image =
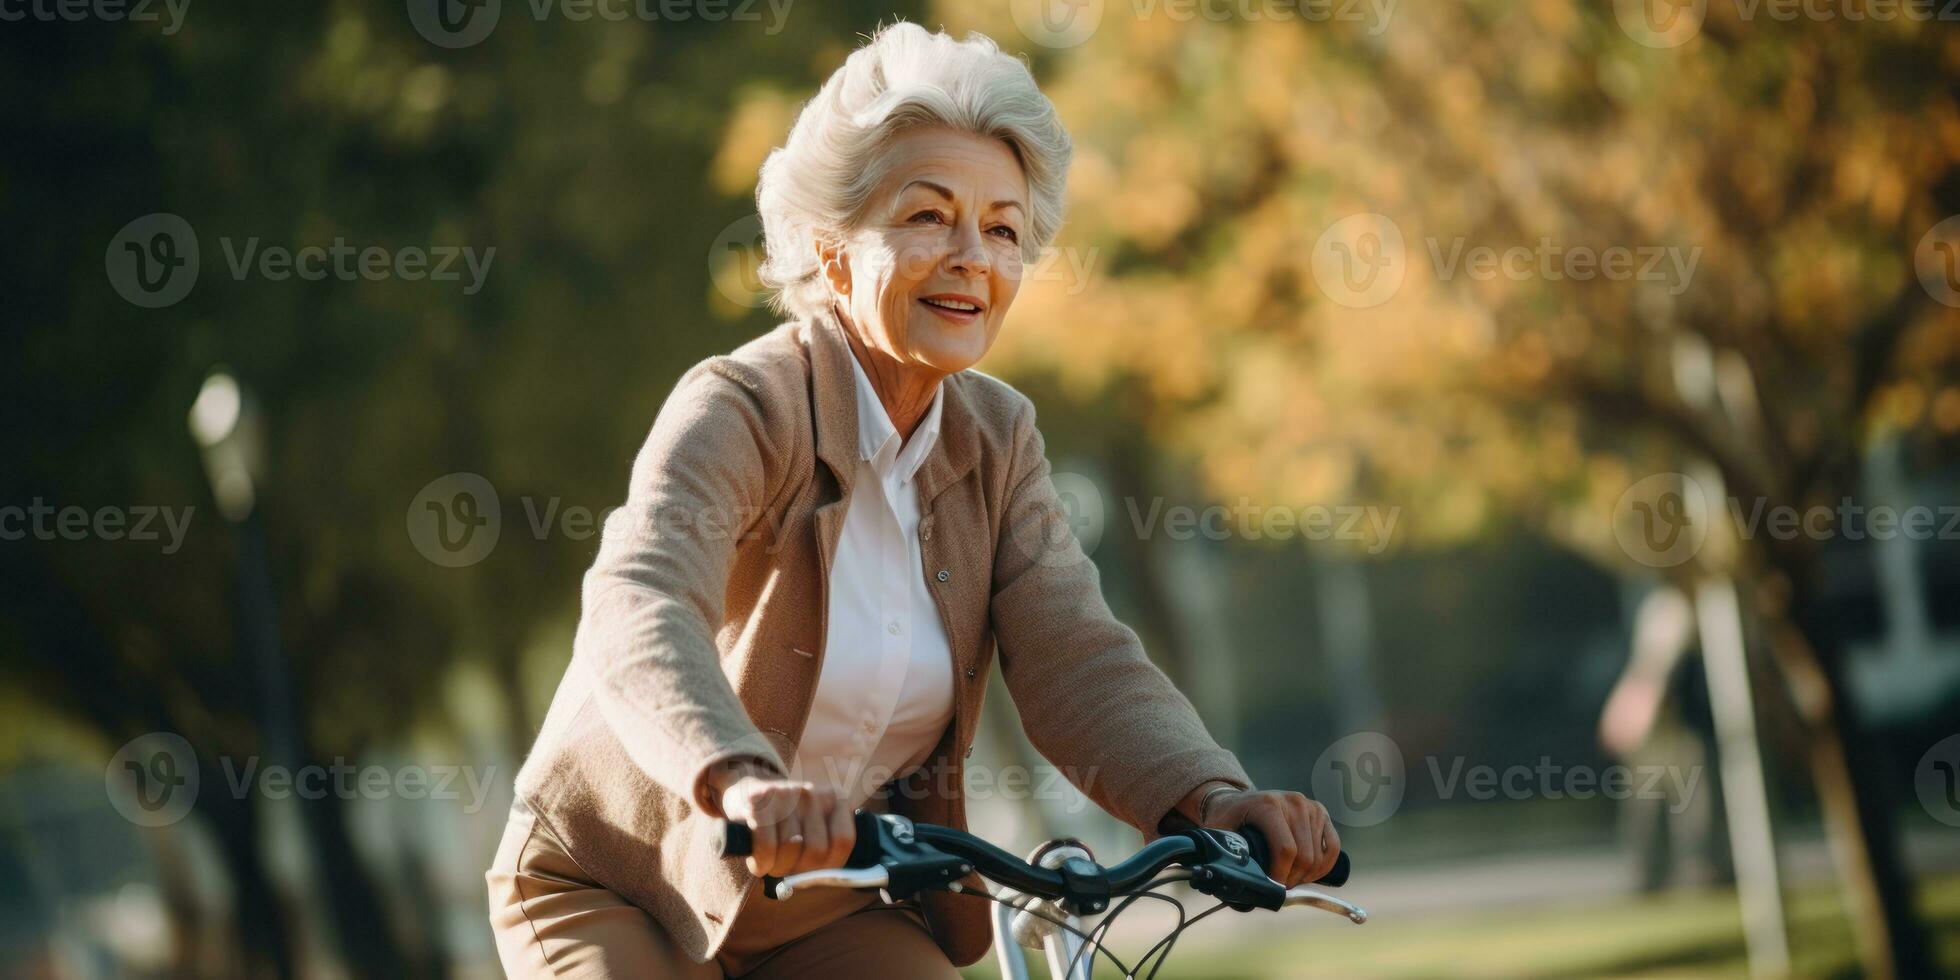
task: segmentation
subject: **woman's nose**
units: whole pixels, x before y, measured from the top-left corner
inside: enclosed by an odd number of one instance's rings
[[[952,251],[947,260],[949,269],[967,274],[984,274],[991,271],[993,264],[977,225],[961,225],[956,232]]]

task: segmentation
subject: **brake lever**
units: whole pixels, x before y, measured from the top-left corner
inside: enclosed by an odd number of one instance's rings
[[[1355,924],[1363,924],[1368,921],[1368,913],[1360,907],[1344,900],[1304,887],[1297,887],[1287,891],[1284,906],[1306,905],[1346,917]]]
[[[1190,872],[1189,882],[1195,890],[1215,898],[1237,911],[1248,911],[1254,908],[1277,910],[1283,907],[1287,896],[1286,888],[1271,878],[1253,856],[1253,849],[1245,838],[1234,832],[1212,828],[1195,827],[1179,832],[1197,844],[1197,854],[1187,862]]]
[[[1193,868],[1192,885],[1205,894],[1215,894],[1214,889],[1225,889],[1243,893],[1249,904],[1227,901],[1235,910],[1246,911],[1253,907],[1277,909],[1282,905],[1273,903],[1284,899],[1285,889],[1265,872],[1271,853],[1270,846],[1258,829],[1248,823],[1237,832],[1201,827],[1178,811],[1172,811],[1160,821],[1159,831],[1189,838],[1198,843],[1200,854],[1187,863]],[[1349,853],[1341,851],[1329,873],[1309,884],[1339,887],[1349,881],[1352,865]],[[1195,873],[1199,865],[1208,862],[1214,864],[1214,872],[1209,878]],[[1248,880],[1248,876],[1263,880],[1264,884]],[[1274,889],[1278,889],[1279,899],[1274,899]]]

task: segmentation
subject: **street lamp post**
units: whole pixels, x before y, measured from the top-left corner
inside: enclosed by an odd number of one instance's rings
[[[263,431],[251,400],[235,377],[220,366],[207,377],[188,415],[189,431],[198,446],[219,513],[236,529],[235,598],[237,641],[253,683],[255,713],[262,742],[262,771],[276,766],[293,773],[301,763],[301,750],[290,678],[279,637],[279,620],[258,494],[264,461]],[[323,818],[287,799],[268,801],[264,851],[270,866],[286,880],[290,895],[299,898],[316,893],[317,867],[306,822]],[[331,923],[321,910],[321,903],[301,900],[297,910],[305,924],[301,948],[316,957],[331,954]]]

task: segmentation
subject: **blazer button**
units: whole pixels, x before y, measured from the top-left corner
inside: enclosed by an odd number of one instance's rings
[[[969,665],[964,669],[965,676],[970,679],[976,676],[977,671],[975,667]]]
[[[942,569],[937,572],[936,577],[939,582],[943,583],[949,581],[950,577],[950,574],[948,570]]]

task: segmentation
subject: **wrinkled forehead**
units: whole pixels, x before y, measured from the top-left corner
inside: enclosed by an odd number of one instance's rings
[[[1010,205],[1025,210],[1027,197],[1027,179],[1016,153],[1006,141],[938,127],[911,130],[897,137],[885,155],[874,198],[882,200],[916,196],[940,200],[949,194],[966,206]]]

